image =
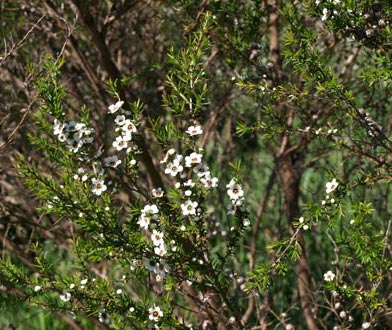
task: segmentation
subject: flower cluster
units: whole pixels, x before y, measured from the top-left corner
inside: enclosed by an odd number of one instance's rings
[[[309,225],[305,223],[305,221],[304,217],[301,216],[298,220],[299,223],[303,230],[307,230],[309,229]]]
[[[326,197],[325,200],[322,200],[321,203],[323,205],[327,204],[328,201],[330,204],[334,204],[335,203],[335,199],[330,197],[330,194],[334,192],[337,188],[339,184],[335,178],[331,181],[326,183],[325,188],[326,193]]]
[[[153,250],[156,257],[150,259],[145,257],[144,263],[145,267],[156,274],[158,280],[162,279],[170,270],[170,268],[166,261],[162,259],[167,253],[167,245],[164,238],[164,232],[160,230],[156,229],[159,225],[159,210],[156,204],[146,204],[142,210],[137,222],[141,229],[147,230],[147,236],[151,241],[153,246]],[[155,228],[150,232],[149,229],[152,224]]]
[[[360,115],[360,120],[362,124],[366,127],[369,137],[374,138],[381,134],[382,134],[382,126],[375,121],[371,118],[370,113],[364,111],[366,110],[363,109],[359,109],[358,111]]]
[[[367,6],[364,12],[354,6],[350,5],[350,2],[338,0],[328,0],[324,1],[316,0],[315,3],[318,7],[316,15],[321,15],[320,17],[321,21],[333,23],[338,29],[343,28],[346,35],[352,35],[353,38],[365,44],[366,46],[374,48],[379,46],[383,42],[382,33],[390,24],[389,18],[386,14],[385,8],[377,2],[372,5]]]
[[[83,123],[77,123],[74,121],[63,123],[55,119],[53,127],[53,132],[57,137],[60,142],[66,142],[68,149],[72,152],[77,153],[84,144],[89,144],[93,142],[93,138],[90,136],[93,132],[93,128],[89,128]]]
[[[113,104],[108,107],[108,114],[114,114],[120,110],[120,114],[117,115],[114,121],[116,125],[116,132],[120,132],[120,133],[113,142],[112,146],[118,151],[125,149],[128,151],[129,143],[132,139],[132,134],[137,133],[137,129],[135,124],[131,120],[126,118],[129,113],[121,109],[124,103],[123,101],[118,101],[117,103]],[[115,166],[111,165],[113,167],[118,166],[118,159],[107,159],[108,163],[115,164]]]
[[[169,149],[166,153],[165,158],[159,162],[165,166],[164,173],[170,177],[176,179],[175,188],[181,191],[182,195],[182,200],[180,204],[180,209],[183,216],[189,218],[195,218],[200,215],[199,203],[194,196],[197,188],[204,190],[208,190],[212,188],[217,187],[218,181],[217,177],[212,177],[208,166],[203,163],[203,155],[202,150],[194,150],[184,155],[179,154],[173,149]],[[137,223],[141,229],[146,231],[146,237],[151,241],[154,255],[153,258],[144,258],[144,265],[147,269],[155,274],[157,280],[161,280],[170,270],[168,263],[163,259],[168,252],[169,247],[172,252],[176,250],[175,241],[170,241],[168,245],[165,239],[165,231],[159,218],[160,216],[160,210],[156,204],[147,204],[143,208],[139,217]],[[190,126],[185,132],[192,137],[202,134],[202,130],[200,126]],[[152,198],[161,198],[164,194],[163,188],[156,188],[152,190]],[[186,230],[186,227],[182,225],[181,230]]]
[[[130,149],[128,144],[132,139],[132,134],[137,132],[135,124],[130,120],[125,117],[125,115],[129,114],[128,112],[121,110],[121,108],[124,102],[119,100],[117,103],[113,104],[108,107],[108,113],[113,114],[120,110],[120,113],[115,119],[114,121],[116,125],[116,131],[121,131],[121,135],[116,138],[112,145],[118,151],[126,148],[128,152]],[[91,190],[95,195],[100,196],[107,190],[107,186],[104,181],[103,175],[105,171],[102,166],[114,168],[118,167],[123,161],[116,155],[111,155],[103,159],[103,164],[100,162],[97,163],[95,167],[95,176],[91,180],[92,186]],[[81,178],[82,181],[86,181],[87,177],[83,168],[82,167],[74,177],[79,180],[79,175],[83,174]]]
[[[198,216],[198,202],[190,198],[194,193],[193,188],[198,184],[203,188],[208,190],[218,186],[218,178],[212,177],[208,166],[203,163],[203,157],[202,150],[194,151],[185,156],[176,153],[175,149],[169,149],[161,163],[166,165],[164,173],[179,179],[175,185],[176,189],[182,189],[184,200],[181,204],[181,209],[183,216]],[[187,135],[194,136],[199,135],[203,132],[200,126],[190,126],[186,131]],[[192,176],[196,177],[195,182],[192,178]]]

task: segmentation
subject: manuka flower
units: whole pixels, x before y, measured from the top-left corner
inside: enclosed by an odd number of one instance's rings
[[[95,178],[92,178],[92,182],[93,186],[92,191],[93,193],[99,196],[105,191],[107,190],[107,186],[104,184],[104,180]]]
[[[178,160],[174,159],[173,162],[168,163],[166,168],[165,170],[165,174],[168,174],[172,176],[176,176],[179,173],[183,171],[183,167]]]
[[[198,126],[190,126],[186,131],[187,134],[191,136],[200,135],[203,133],[202,128],[201,130],[201,126],[197,125]]]
[[[164,244],[164,242],[163,233],[154,229],[151,235],[151,239],[152,241],[154,246],[160,246]]]
[[[244,194],[244,192],[241,185],[237,183],[236,179],[233,178],[227,186],[226,184],[226,188],[228,188],[227,193],[229,195],[230,199],[235,201],[236,200],[240,199]]]
[[[182,212],[184,216],[189,215],[196,215],[196,209],[198,205],[198,203],[196,202],[192,202],[191,200],[187,200],[185,203],[181,204],[181,206]]]
[[[335,178],[330,182],[327,182],[326,185],[326,193],[328,194],[332,192],[338,187],[338,183]]]
[[[163,316],[163,312],[161,311],[160,307],[156,306],[149,308],[149,319],[155,321],[155,322],[159,320],[159,318]]]
[[[326,272],[323,276],[325,281],[329,281],[327,282],[333,281],[336,275],[331,271],[330,270]]]
[[[60,295],[60,299],[65,302],[66,302],[70,301],[71,297],[71,294],[68,292],[64,292],[64,293]]]
[[[124,139],[124,137],[122,136],[118,136],[114,142],[112,144],[114,148],[116,148],[117,151],[119,151],[128,147],[128,140]]]
[[[207,190],[208,189],[212,188],[217,187],[218,183],[218,178],[214,177],[213,178],[209,176],[205,176],[201,178],[200,181],[204,186]]]
[[[112,114],[116,112],[121,108],[124,103],[124,101],[119,101],[114,104],[113,104],[108,107],[109,113]]]
[[[187,167],[191,167],[193,165],[201,163],[203,154],[199,154],[194,152],[187,156],[185,158],[185,166]]]

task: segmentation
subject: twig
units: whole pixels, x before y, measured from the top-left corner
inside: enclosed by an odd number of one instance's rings
[[[250,264],[249,268],[251,272],[254,269],[256,261],[257,241],[258,241],[259,229],[262,216],[272,188],[275,182],[276,175],[274,167],[271,173],[265,188],[264,187],[264,192],[256,214],[256,220],[253,227],[253,231],[251,244],[250,251]],[[241,320],[241,324],[244,325],[247,323],[254,309],[255,305],[255,294],[252,290],[249,295],[249,300],[247,309],[243,316]]]
[[[5,141],[0,144],[0,148],[1,148],[8,144],[12,141],[13,136],[15,135],[18,130],[22,125],[26,119],[30,111],[33,104],[34,104],[37,97],[36,95],[31,102],[30,102],[21,119],[19,122],[7,138],[6,141]]]
[[[11,48],[4,56],[5,57],[0,57],[0,68],[6,60],[18,50],[29,36],[37,27],[40,23],[46,16],[46,14],[43,14],[38,20],[29,30],[20,41]]]
[[[348,69],[353,62],[356,58],[358,55],[360,51],[361,47],[354,47],[351,53],[348,57],[343,66],[339,76],[341,78],[346,74]]]

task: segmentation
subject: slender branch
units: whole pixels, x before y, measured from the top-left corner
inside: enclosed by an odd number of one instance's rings
[[[16,44],[2,57],[0,57],[0,67],[2,66],[9,57],[15,54],[15,53],[23,44],[30,35],[38,26],[41,22],[46,16],[46,14],[45,14],[41,16],[37,21],[29,30],[20,41]]]
[[[259,204],[256,215],[256,220],[253,227],[253,231],[251,244],[250,251],[250,265],[249,267],[250,271],[254,270],[256,259],[257,244],[259,233],[261,219],[265,209],[271,190],[275,182],[276,177],[275,168],[272,171],[265,187],[261,201]],[[255,305],[255,293],[252,291],[249,295],[248,307],[241,320],[241,324],[245,325],[248,321],[253,312]]]
[[[341,78],[346,75],[347,72],[352,63],[354,62],[359,53],[361,49],[361,47],[354,47],[352,50],[351,54],[348,57],[343,66],[339,76]]]

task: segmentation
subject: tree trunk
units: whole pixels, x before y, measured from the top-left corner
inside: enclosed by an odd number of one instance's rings
[[[290,224],[300,216],[299,203],[299,186],[302,173],[298,166],[294,166],[293,157],[293,153],[281,159],[280,175],[282,183],[285,207]],[[296,272],[298,280],[298,288],[300,297],[301,305],[307,325],[309,330],[317,330],[318,328],[315,319],[316,310],[313,299],[313,295],[310,287],[311,283],[309,267],[307,260],[306,249],[302,233],[300,231],[298,238],[301,248],[301,255],[296,268]]]

